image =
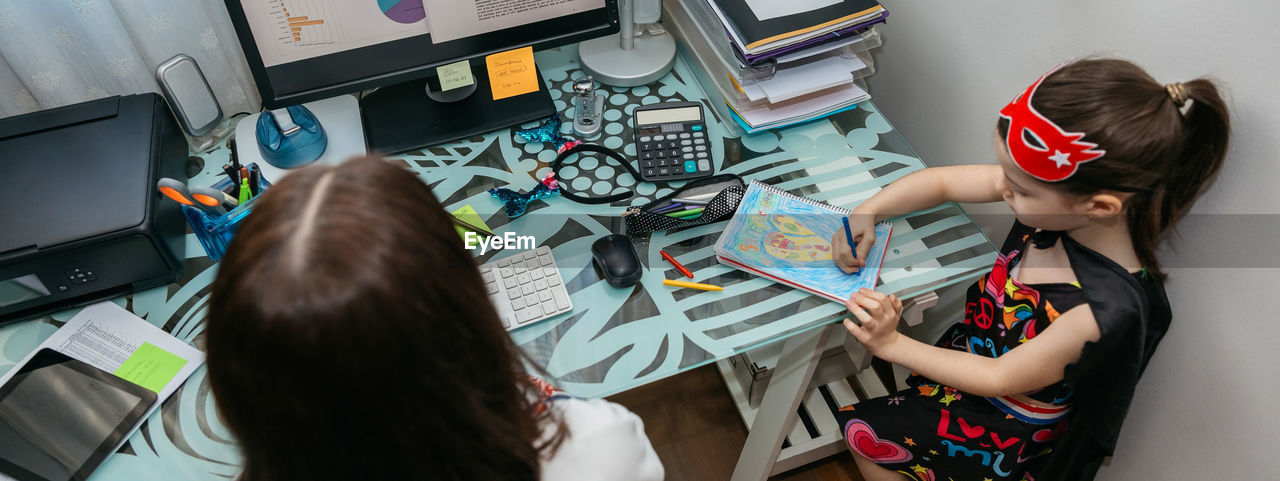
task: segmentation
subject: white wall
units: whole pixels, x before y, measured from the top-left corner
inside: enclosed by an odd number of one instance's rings
[[[1280,312],[1280,254],[1273,248],[1280,233],[1280,50],[1280,4],[1272,1],[1200,2],[1185,0],[1090,0],[950,2],[883,0],[891,15],[882,30],[886,41],[876,54],[878,72],[870,81],[874,101],[930,166],[993,161],[990,139],[998,109],[1045,71],[1069,57],[1097,54],[1127,58],[1140,64],[1160,82],[1184,81],[1207,73],[1221,81],[1230,103],[1234,133],[1230,153],[1220,179],[1192,210],[1197,215],[1182,224],[1181,237],[1167,245],[1161,261],[1172,267],[1167,287],[1174,310],[1174,323],[1138,389],[1115,458],[1100,472],[1099,480],[1279,479],[1280,475],[1280,389],[1280,324],[1273,313]],[[994,241],[1002,240],[1010,220],[1003,216],[980,216]],[[960,306],[953,304],[932,311],[938,324],[956,318]],[[1008,212],[1005,206],[969,209],[973,212]]]

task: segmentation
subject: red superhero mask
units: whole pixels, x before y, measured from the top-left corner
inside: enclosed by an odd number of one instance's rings
[[[1000,111],[1000,116],[1009,121],[1009,129],[1006,136],[1006,144],[1011,157],[1020,168],[1033,177],[1048,182],[1064,181],[1076,172],[1080,164],[1099,158],[1105,154],[1105,150],[1096,149],[1097,144],[1081,141],[1085,133],[1068,133],[1038,112],[1030,103],[1036,90],[1046,77],[1061,67],[1061,65],[1040,78]],[[1028,142],[1028,137],[1034,138],[1040,145]]]

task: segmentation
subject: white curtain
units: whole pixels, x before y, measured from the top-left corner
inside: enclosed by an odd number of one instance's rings
[[[206,77],[226,115],[259,111],[260,100],[222,0],[0,0],[0,118],[110,96],[160,91],[155,76],[156,66],[182,52],[194,58]]]

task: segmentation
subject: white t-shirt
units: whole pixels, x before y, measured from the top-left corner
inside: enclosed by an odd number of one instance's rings
[[[550,408],[560,416],[568,432],[558,449],[550,459],[542,459],[540,481],[663,481],[665,470],[645,434],[642,419],[620,405],[603,400],[590,400],[567,397],[556,397],[549,401]],[[555,426],[546,426],[543,430],[544,439],[555,432]]]

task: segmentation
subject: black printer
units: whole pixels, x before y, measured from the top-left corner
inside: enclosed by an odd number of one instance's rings
[[[188,145],[161,96],[153,94],[112,97],[0,120],[0,324],[170,283],[181,274],[186,223],[177,204],[163,199],[155,187],[160,177],[184,179]]]

